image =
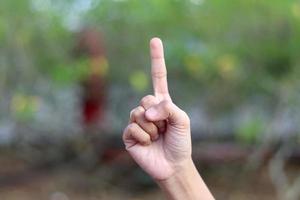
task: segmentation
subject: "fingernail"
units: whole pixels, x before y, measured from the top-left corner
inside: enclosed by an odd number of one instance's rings
[[[149,118],[153,118],[157,115],[157,111],[155,109],[151,108],[147,110],[146,113],[146,114]]]

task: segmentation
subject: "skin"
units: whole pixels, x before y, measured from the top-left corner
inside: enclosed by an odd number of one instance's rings
[[[207,200],[214,199],[198,172],[193,162],[191,155],[192,152],[191,143],[190,120],[187,114],[173,103],[168,90],[167,73],[164,56],[163,44],[159,38],[153,38],[150,42],[151,70],[154,95],[149,95],[142,98],[138,106],[131,111],[129,123],[125,129],[123,135],[123,140],[127,150],[132,157],[144,171],[148,173],[158,184],[168,199],[175,200],[179,199],[192,200],[204,199]]]

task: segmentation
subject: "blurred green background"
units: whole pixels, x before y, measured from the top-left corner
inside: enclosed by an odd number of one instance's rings
[[[0,97],[0,164],[0,196],[9,199],[162,199],[161,195],[152,182],[126,157],[121,140],[122,129],[126,126],[128,114],[138,103],[140,98],[152,92],[150,72],[149,41],[154,36],[160,37],[164,42],[170,92],[174,101],[191,115],[194,157],[213,191],[218,199],[298,199],[300,188],[299,166],[300,120],[300,0],[274,0],[270,1],[248,0],[144,0],[1,0],[0,5]],[[98,114],[92,124],[87,116],[94,108]],[[97,107],[89,107],[91,98],[96,100]],[[72,174],[80,174],[75,181]],[[127,183],[134,181],[130,188]],[[44,189],[36,188],[42,184]],[[237,176],[236,170],[242,171]]]

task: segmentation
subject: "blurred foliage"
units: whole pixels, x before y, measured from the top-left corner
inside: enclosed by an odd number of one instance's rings
[[[8,110],[6,106],[1,105],[1,111],[16,113],[22,116],[35,109],[37,102],[29,99],[40,95],[35,89],[40,80],[46,80],[52,88],[75,84],[88,74],[87,68],[88,62],[85,58],[73,57],[72,52],[76,42],[76,33],[83,27],[95,27],[103,32],[107,49],[108,69],[108,79],[111,86],[124,87],[138,96],[151,92],[148,42],[151,37],[158,36],[163,39],[165,46],[165,53],[172,96],[184,106],[195,105],[200,97],[204,100],[204,108],[212,120],[216,117],[232,111],[244,104],[257,104],[264,107],[270,114],[275,113],[276,106],[284,104],[290,105],[298,102],[300,69],[300,0],[281,0],[265,1],[251,0],[247,1],[239,0],[148,0],[144,1],[134,0],[67,0],[63,1],[53,0],[5,0],[0,2],[0,95],[9,94],[14,109]],[[260,122],[253,118],[235,131],[246,140],[253,140],[255,134],[261,130]],[[28,97],[19,96],[19,93],[23,94]]]
[[[150,76],[146,74],[142,71],[138,70],[134,72],[129,76],[131,85],[135,90],[140,92],[145,91],[145,90],[148,86],[148,76]]]
[[[262,120],[259,118],[250,118],[250,119],[238,125],[240,126],[237,129],[237,140],[243,143],[249,143],[258,142],[256,141],[260,138],[258,136],[263,133],[265,124],[263,124],[263,120]]]
[[[11,110],[13,114],[14,114],[16,118],[22,121],[23,120],[32,119],[35,112],[37,112],[39,104],[39,100],[38,97],[32,96],[28,96],[20,94],[15,94],[12,99],[11,106]]]

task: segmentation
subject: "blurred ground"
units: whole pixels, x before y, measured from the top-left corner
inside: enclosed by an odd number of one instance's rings
[[[28,200],[72,200],[94,200],[98,199],[109,200],[130,199],[134,200],[141,199],[145,200],[156,199],[163,199],[162,194],[153,182],[134,165],[129,165],[102,164],[96,169],[83,169],[77,166],[73,163],[64,164],[50,168],[29,168],[19,160],[10,156],[1,155],[0,162],[0,200],[13,200],[17,199]],[[228,199],[249,200],[258,199],[267,200],[276,199],[276,194],[269,177],[266,165],[257,170],[246,170],[239,164],[217,164],[210,166],[205,165],[205,169],[200,169],[201,173],[217,199]],[[290,166],[286,169],[291,177],[295,176],[300,170],[300,166]]]

